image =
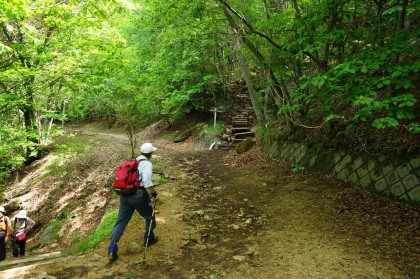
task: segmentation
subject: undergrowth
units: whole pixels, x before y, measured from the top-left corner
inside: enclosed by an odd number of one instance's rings
[[[118,209],[113,209],[105,214],[101,222],[96,229],[87,235],[77,234],[73,235],[72,239],[72,243],[66,252],[67,254],[71,255],[83,253],[89,249],[93,248],[100,243],[109,237],[118,215]]]

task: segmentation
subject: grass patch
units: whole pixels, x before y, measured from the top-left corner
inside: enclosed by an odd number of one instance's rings
[[[167,183],[169,180],[167,178],[161,177],[160,176],[158,183],[161,184]]]
[[[216,124],[216,126],[214,126],[214,123],[210,124],[207,124],[202,127],[204,133],[213,134],[220,134],[223,130],[223,122],[221,121],[217,121]]]
[[[164,173],[169,170],[169,165],[165,163],[159,162],[158,161],[156,157],[152,157],[150,161],[154,164],[154,172],[157,173]]]
[[[215,209],[209,208],[205,208],[203,209],[204,213],[212,213],[214,210]]]
[[[174,260],[170,259],[170,258],[168,254],[167,258],[163,259],[158,259],[158,263],[159,262],[164,265],[173,265],[175,263]]]
[[[36,244],[35,244],[30,248],[35,249],[45,246],[47,244],[55,242],[59,239],[60,235],[60,230],[62,226],[62,220],[55,220],[51,222],[50,222],[46,228],[43,234]]]
[[[298,164],[293,164],[292,163],[291,168],[292,173],[297,173],[302,172],[306,169],[304,167]]]
[[[107,213],[106,213],[101,222],[98,226],[95,231],[92,232],[86,236],[78,235],[74,235],[73,241],[75,241],[71,247],[67,252],[70,255],[82,253],[94,247],[100,243],[105,239],[109,238],[113,227],[117,219],[118,214],[118,210],[113,210]]]
[[[56,158],[49,164],[45,168],[47,172],[43,176],[52,176],[63,177],[74,172],[77,169],[84,165],[88,165],[95,158],[93,148],[99,149],[109,144],[109,140],[105,139],[80,136],[69,134],[59,138],[56,142],[53,150],[50,154]]]

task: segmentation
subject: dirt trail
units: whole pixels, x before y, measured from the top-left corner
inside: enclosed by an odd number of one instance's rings
[[[141,242],[144,223],[137,215],[132,219],[120,243],[120,259],[112,264],[108,263],[106,252],[108,243],[104,242],[84,255],[31,263],[22,267],[16,262],[0,272],[0,278],[212,278],[244,279],[249,278],[420,278],[418,250],[419,239],[407,239],[407,235],[397,232],[408,228],[418,230],[418,211],[404,205],[403,209],[417,214],[412,223],[394,230],[381,224],[376,224],[373,218],[369,224],[347,217],[349,209],[343,213],[343,205],[338,197],[349,190],[333,179],[307,172],[292,174],[284,163],[262,157],[257,146],[247,154],[239,156],[231,152],[202,149],[190,141],[175,144],[148,136],[158,148],[156,166],[161,168],[169,181],[158,186],[161,202],[157,219],[158,226],[156,232],[160,239],[159,243],[147,249],[146,265],[140,263],[144,250],[140,248],[127,251]],[[371,225],[379,226],[383,232],[395,231],[395,235],[388,235],[379,241],[380,245],[372,245],[372,239],[362,233]],[[115,199],[110,205],[117,204]]]

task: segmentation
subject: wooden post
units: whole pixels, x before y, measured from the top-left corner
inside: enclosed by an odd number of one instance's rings
[[[209,111],[212,111],[214,114],[214,128],[216,128],[217,120],[217,112],[221,112],[223,111],[216,109],[218,108],[215,108]],[[214,141],[209,148],[211,150],[214,146],[216,144],[216,140],[214,138]]]
[[[222,112],[222,111],[217,109],[216,107],[215,109],[210,110],[210,111],[214,112],[214,128],[216,128],[217,114],[217,112]]]

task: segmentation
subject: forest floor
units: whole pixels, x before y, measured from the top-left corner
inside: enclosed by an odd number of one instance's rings
[[[142,241],[144,222],[137,214],[131,220],[119,244],[119,260],[109,263],[107,256],[108,239],[82,255],[74,256],[60,255],[70,240],[63,237],[62,241],[42,248],[36,247],[30,250],[29,255],[23,259],[8,259],[0,264],[0,278],[184,278],[188,279],[251,278],[420,278],[420,264],[419,209],[387,199],[320,174],[307,171],[292,173],[290,164],[262,156],[258,144],[246,153],[239,155],[233,151],[211,150],[199,146],[193,136],[184,142],[175,144],[171,142],[164,130],[155,125],[141,134],[141,141],[150,141],[157,147],[155,167],[168,182],[156,186],[161,198],[158,206],[156,234],[160,241],[146,250],[138,246]],[[80,217],[86,212],[91,213],[92,225],[83,217],[70,218],[74,226],[83,222],[88,229],[97,225],[106,207],[118,208],[118,198],[106,189],[89,194],[89,200],[77,198],[72,199],[72,208],[80,208]],[[99,164],[95,166],[95,177],[88,179],[100,181],[104,185],[104,175],[110,168],[104,164],[110,161],[110,154],[122,153],[127,147],[125,136],[81,127],[78,131],[80,137],[87,136],[97,139],[106,138],[110,143],[106,149],[100,147],[95,154]],[[55,216],[38,200],[39,205],[35,206],[36,197],[26,199],[25,204],[37,221],[46,216]],[[18,184],[10,184],[5,193],[22,201],[22,196],[16,188]],[[59,208],[63,198],[55,197],[57,204],[48,204],[49,208]],[[42,253],[57,252],[53,257],[42,258]],[[27,243],[29,247],[41,236],[37,235]],[[30,187],[35,190],[38,184],[33,181]],[[39,196],[52,195],[44,192]]]

